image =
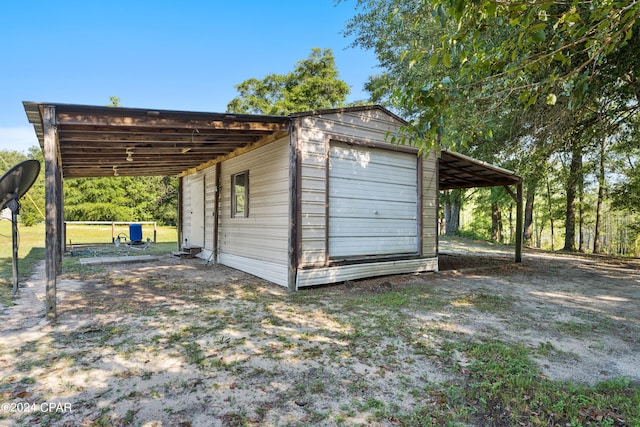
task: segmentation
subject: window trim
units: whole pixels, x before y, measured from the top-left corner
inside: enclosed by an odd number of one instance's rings
[[[231,175],[231,218],[245,218],[249,217],[249,170],[245,170]],[[237,198],[240,194],[236,194],[236,179],[244,175],[245,178],[244,191],[243,195],[245,200],[244,207],[244,211],[238,211],[238,207]]]

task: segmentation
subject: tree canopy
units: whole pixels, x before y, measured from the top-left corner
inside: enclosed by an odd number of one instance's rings
[[[236,86],[239,96],[230,101],[227,107],[228,112],[273,115],[285,115],[297,112],[343,107],[350,90],[346,82],[338,78],[338,72],[331,49],[325,49],[313,48],[309,57],[298,62],[293,71],[286,74],[270,74],[262,79],[252,78],[245,81]]]
[[[385,4],[380,13],[385,13],[389,35],[403,34],[410,41],[394,54],[404,68],[440,67],[446,72],[436,74],[427,82],[423,79],[395,88],[392,98],[396,105],[413,115],[407,135],[417,136],[418,143],[433,145],[437,136],[444,144],[457,144],[460,138],[471,138],[488,128],[484,118],[487,111],[499,109],[511,100],[516,100],[522,108],[528,108],[540,102],[569,111],[579,110],[595,98],[605,95],[618,97],[620,109],[637,109],[640,84],[637,77],[640,60],[635,53],[640,47],[638,29],[639,1],[581,0],[533,0],[529,1],[487,0],[472,2],[461,0],[419,0],[403,8],[402,2],[361,0],[360,5]],[[483,106],[470,116],[464,134],[448,132],[460,99]]]
[[[373,101],[387,105],[409,120],[409,124],[391,139],[397,142],[415,144],[425,150],[438,146],[455,149],[513,170],[526,179],[525,239],[532,235],[534,199],[536,192],[548,195],[547,221],[558,219],[558,210],[565,213],[565,249],[573,250],[578,239],[581,250],[587,211],[585,189],[597,194],[595,237],[597,241],[602,206],[606,198],[617,207],[639,212],[640,208],[636,197],[639,151],[633,144],[639,109],[640,38],[638,20],[640,5],[639,1],[577,0],[480,0],[472,2],[461,0],[358,0],[358,13],[348,23],[345,35],[354,37],[354,45],[375,51],[384,73],[370,77],[366,87]],[[608,196],[608,181],[614,182],[614,199]],[[555,198],[554,192],[561,192],[562,198]],[[573,232],[580,227],[579,239]],[[563,209],[556,209],[561,202],[565,204]]]

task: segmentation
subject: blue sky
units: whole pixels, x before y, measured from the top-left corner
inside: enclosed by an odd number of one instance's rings
[[[54,1],[22,0],[1,2],[0,14],[0,149],[24,151],[37,144],[33,129],[26,118],[21,101],[50,102],[95,105],[107,105],[110,96],[118,96],[125,107],[218,112],[225,112],[227,103],[237,95],[234,86],[251,77],[261,78],[270,73],[284,73],[293,70],[296,62],[308,57],[313,47],[332,48],[341,78],[351,87],[350,101],[368,98],[362,88],[369,75],[377,73],[375,55],[349,46],[351,40],[342,35],[347,20],[355,14],[355,0],[347,0],[336,4],[334,0],[271,0],[195,1],[74,0]]]

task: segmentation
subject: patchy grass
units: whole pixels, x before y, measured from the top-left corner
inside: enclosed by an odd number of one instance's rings
[[[487,276],[478,287],[447,279],[404,276],[358,282],[348,286],[326,287],[292,294],[249,275],[222,267],[205,267],[200,260],[173,260],[168,262],[74,270],[70,260],[65,278],[81,279],[85,284],[81,292],[69,293],[59,304],[59,325],[0,343],[0,394],[5,401],[27,396],[32,401],[61,400],[74,404],[74,414],[0,414],[0,422],[12,425],[142,425],[154,419],[166,425],[195,425],[204,420],[226,426],[332,425],[463,426],[640,426],[640,388],[628,378],[617,377],[588,384],[554,380],[545,373],[545,365],[561,359],[580,364],[580,358],[561,349],[558,338],[600,340],[605,334],[630,333],[618,318],[579,309],[560,322],[546,317],[551,310],[542,303],[540,312],[528,311],[524,296],[508,294],[502,286],[490,286],[498,277]]]
[[[18,254],[18,261],[19,281],[22,282],[31,276],[37,263],[43,260],[45,256],[45,232],[44,223],[28,227],[18,224],[19,247]],[[13,261],[11,220],[0,221],[0,307],[13,305],[12,289],[13,285],[13,276],[12,265]],[[94,256],[100,254],[114,253],[114,246],[111,242],[111,226],[104,226],[74,225],[67,230],[73,241],[99,242],[103,244],[90,246],[86,251],[79,251],[84,256]],[[157,243],[150,246],[143,254],[166,254],[176,250],[177,233],[175,227],[159,226],[157,230]],[[99,271],[99,267],[88,268],[80,265],[74,257],[64,257],[63,262],[63,268],[65,272],[81,274],[89,274],[95,271]],[[153,225],[143,225],[143,232],[144,238],[148,235],[153,239]],[[126,226],[118,226],[115,233],[128,232]],[[138,251],[131,250],[130,253],[136,255]]]

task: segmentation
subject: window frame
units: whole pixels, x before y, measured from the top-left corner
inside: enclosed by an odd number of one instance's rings
[[[231,175],[231,218],[245,218],[249,217],[249,170],[245,170]],[[236,189],[237,185],[237,178],[243,176],[244,176],[244,192],[241,194],[238,193]],[[239,212],[238,207],[238,197],[243,195],[244,199],[244,210]]]

